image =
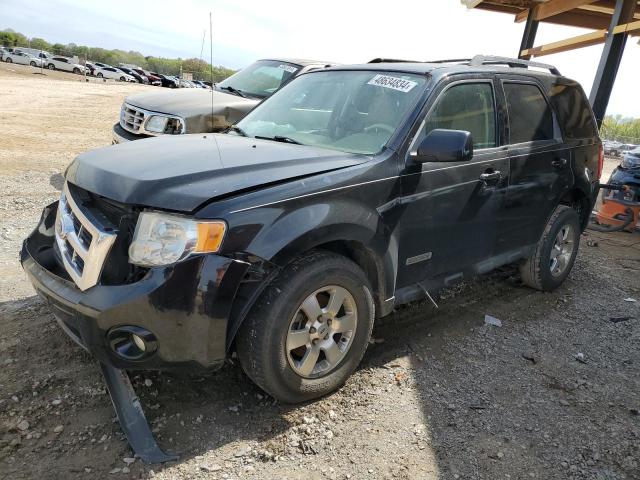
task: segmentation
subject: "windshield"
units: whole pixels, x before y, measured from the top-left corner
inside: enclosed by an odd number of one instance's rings
[[[238,91],[247,96],[262,98],[268,97],[276,91],[300,70],[301,66],[285,62],[270,60],[261,60],[252,64],[217,84],[216,88],[222,90]]]
[[[352,153],[373,154],[380,152],[400,125],[403,119],[416,103],[426,82],[425,76],[393,72],[353,71],[324,71],[300,76],[257,107],[238,123],[239,131],[250,136],[328,148]]]

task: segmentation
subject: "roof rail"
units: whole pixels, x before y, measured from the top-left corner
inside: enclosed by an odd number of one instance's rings
[[[521,68],[536,67],[549,70],[553,75],[561,75],[558,69],[554,66],[548,64],[526,60],[506,57],[494,56],[476,55],[470,60],[469,65],[471,66],[494,65],[507,65],[512,68]]]
[[[416,63],[420,63],[413,60],[394,59],[388,58],[375,58],[366,63]]]
[[[472,60],[468,58],[464,58],[462,59],[454,59],[434,60],[430,60],[423,62],[426,63],[432,63],[436,64],[445,63],[458,63],[469,62]]]

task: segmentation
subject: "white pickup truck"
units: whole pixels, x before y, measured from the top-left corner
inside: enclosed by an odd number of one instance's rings
[[[119,122],[113,126],[113,144],[167,134],[200,133],[222,131],[241,119],[260,102],[271,95],[293,78],[308,71],[323,68],[333,63],[312,60],[286,59],[263,59],[255,62],[219,83],[214,85],[213,90],[195,89],[164,90],[137,94],[126,97],[121,109]]]

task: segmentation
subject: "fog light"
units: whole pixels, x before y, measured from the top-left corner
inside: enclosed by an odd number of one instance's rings
[[[133,333],[132,338],[136,346],[143,352],[146,350],[146,346],[144,340],[139,336]]]
[[[157,341],[155,335],[149,331],[141,327],[135,326],[120,326],[112,329],[108,332],[107,337],[111,350],[120,358],[131,361],[137,360],[141,360],[151,355],[157,348]]]

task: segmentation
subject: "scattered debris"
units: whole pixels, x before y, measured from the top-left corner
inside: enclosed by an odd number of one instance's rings
[[[16,426],[17,429],[21,431],[25,431],[29,429],[29,422],[26,420],[21,420]]]
[[[153,384],[152,380],[147,378],[147,379],[144,380],[144,385],[147,387],[151,387]]]
[[[485,314],[485,316],[484,321],[485,325],[489,325],[498,327],[502,327],[502,321],[492,316],[488,315]]]
[[[537,363],[537,361],[536,357],[532,354],[526,353],[522,353],[522,358],[523,358],[535,364]]]
[[[598,247],[599,245],[600,244],[596,241],[592,240],[587,240],[587,246],[592,247]]]
[[[54,427],[53,432],[57,434],[61,433],[64,429],[63,425],[57,425],[59,426]]]
[[[634,415],[635,416],[640,416],[640,410],[635,408],[633,408],[629,410],[630,414]]]
[[[218,464],[210,464],[212,465],[204,464],[200,464],[200,469],[207,472],[216,472],[222,470],[223,467]]]
[[[370,343],[371,345],[384,343],[385,340],[382,338],[377,338],[371,337],[369,341],[369,345]]]
[[[580,352],[576,354],[575,357],[576,360],[581,363],[586,364],[586,362],[585,355],[582,353]]]
[[[628,297],[629,298],[625,298],[624,301],[627,302],[631,303],[635,303],[638,301],[634,298]]]

